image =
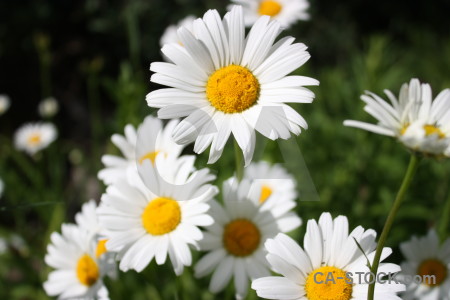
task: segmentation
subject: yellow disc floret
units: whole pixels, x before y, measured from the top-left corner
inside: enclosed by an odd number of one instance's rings
[[[435,125],[427,124],[423,126],[423,127],[426,136],[435,135],[437,135],[439,139],[442,139],[446,137],[445,133],[443,133],[441,129]],[[410,124],[408,123],[407,123],[401,128],[400,133],[402,135],[404,135]]]
[[[154,152],[149,152],[144,155],[143,156],[139,158],[139,164],[143,165],[141,164],[145,161],[143,160],[149,159],[153,165],[157,156],[160,152],[161,151],[152,151]]]
[[[409,123],[405,123],[400,130],[400,134],[403,135],[404,135],[410,124]]]
[[[261,239],[261,235],[259,229],[250,221],[246,219],[236,219],[227,224],[224,229],[223,238],[223,244],[225,248],[230,254],[235,256],[242,257],[247,256],[253,253],[258,247]]]
[[[442,262],[436,259],[429,259],[424,261],[419,265],[418,270],[418,275],[420,275],[423,280],[424,284],[431,286],[437,286],[444,282],[447,277],[447,273],[448,271],[446,265]],[[433,277],[430,276],[435,276]]]
[[[143,226],[149,234],[156,235],[161,235],[166,234],[176,229],[181,221],[181,211],[180,206],[177,201],[170,198],[161,197],[153,200],[148,204],[144,211],[142,215],[142,220]]]
[[[270,197],[272,193],[272,189],[268,186],[267,185],[263,185],[261,188],[261,192],[259,202],[260,203],[262,204],[263,203]]]
[[[78,261],[76,269],[77,278],[82,284],[87,286],[91,286],[96,283],[99,277],[99,269],[97,264],[93,259],[92,257],[87,254],[84,254]]]
[[[103,239],[99,241],[96,248],[96,258],[98,258],[103,255],[103,254],[107,252],[106,244],[107,240],[108,239]]]
[[[208,80],[206,88],[206,95],[212,106],[225,113],[239,113],[249,108],[256,103],[259,97],[260,87],[259,83],[255,76],[246,68],[238,65],[229,65],[218,70],[213,73]]]
[[[27,140],[28,144],[34,146],[32,145],[36,145],[40,143],[41,141],[41,135],[39,133],[35,133],[31,135],[30,135]]]
[[[281,4],[276,1],[268,0],[264,0],[266,1],[262,1],[259,7],[258,12],[261,15],[267,15],[273,17],[279,14],[282,8]]]
[[[352,284],[346,282],[346,273],[342,270],[335,267],[325,266],[314,270],[313,272],[308,275],[305,286],[306,296],[307,300],[349,300],[352,296]]]
[[[440,139],[445,138],[445,134],[437,127],[433,125],[424,125],[424,127],[423,127],[425,131],[426,136],[433,135],[438,135],[439,140]]]

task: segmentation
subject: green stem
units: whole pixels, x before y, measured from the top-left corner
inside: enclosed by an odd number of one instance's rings
[[[95,70],[90,70],[88,75],[87,82],[88,99],[90,112],[90,122],[92,133],[92,166],[95,171],[99,170],[100,156],[100,147],[99,143],[101,135],[101,121],[99,97],[98,85],[98,75]]]
[[[449,227],[450,219],[450,197],[449,197],[446,202],[444,208],[440,221],[439,226],[439,233],[442,241],[444,241],[446,239],[448,232],[447,232]]]
[[[382,232],[378,242],[374,259],[371,268],[371,274],[377,274],[378,269],[381,256],[385,243],[396,216],[401,205],[405,197],[405,195],[411,183],[420,161],[418,157],[413,154],[410,160],[409,165],[404,178],[391,209],[386,221]],[[369,286],[368,296],[368,300],[373,300],[374,298],[375,285],[376,281],[374,278],[370,278],[372,283]]]
[[[129,46],[130,57],[134,70],[134,71],[139,70],[140,64],[140,44],[139,37],[140,35],[139,30],[139,26],[138,11],[137,2],[131,1],[127,8],[125,14],[128,38]]]
[[[41,191],[41,187],[42,189],[44,185],[43,179],[42,181],[42,176],[36,168],[35,164],[30,163],[28,159],[21,154],[13,151],[11,154],[12,158],[19,167],[28,178],[33,185],[34,185],[34,189],[37,191]]]
[[[51,79],[50,70],[50,54],[46,52],[39,54],[40,58],[39,57],[40,65],[40,77],[41,91],[41,95],[42,99],[44,99],[52,95]]]
[[[236,140],[234,140],[235,159],[236,167],[236,177],[240,183],[243,177],[244,169],[243,157],[242,152]]]
[[[42,99],[43,99],[52,95],[51,69],[51,62],[50,41],[50,37],[43,33],[35,34],[34,40],[35,38],[35,48],[36,46],[39,62],[40,79],[41,95]]]

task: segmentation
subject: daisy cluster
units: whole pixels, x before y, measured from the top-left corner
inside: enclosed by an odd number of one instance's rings
[[[58,295],[62,298],[107,299],[107,292],[101,278],[107,275],[112,277],[116,260],[121,271],[135,270],[140,273],[154,260],[158,266],[169,260],[176,275],[182,275],[184,268],[193,265],[192,251],[204,251],[205,255],[197,262],[194,269],[196,278],[211,275],[209,290],[214,293],[221,292],[232,280],[237,300],[245,298],[251,285],[261,297],[269,299],[323,299],[338,292],[341,299],[364,299],[367,295],[367,284],[352,284],[342,283],[328,288],[312,281],[314,274],[327,271],[339,274],[350,272],[369,272],[367,261],[373,259],[376,234],[373,230],[365,230],[359,226],[349,233],[347,217],[340,216],[333,220],[330,214],[324,213],[318,222],[309,220],[304,243],[305,251],[285,234],[299,227],[303,221],[293,210],[296,206],[297,193],[295,179],[280,166],[261,161],[252,163],[245,169],[244,178],[240,181],[235,177],[226,180],[221,188],[222,201],[216,199],[220,189],[210,183],[216,178],[208,169],[195,169],[195,156],[181,155],[183,148],[175,145],[171,136],[166,133],[179,123],[173,119],[165,127],[161,120],[149,115],[137,129],[130,125],[125,126],[125,136],[113,135],[112,140],[121,151],[123,156],[102,156],[105,167],[98,175],[108,186],[97,208],[94,201],[87,202],[75,219],[77,224],[64,224],[61,233],[53,233],[45,261],[54,269],[44,287],[49,295]],[[405,287],[401,284],[384,284],[377,287],[377,295],[385,295],[391,299],[400,299],[395,295]],[[401,268],[394,264],[382,264],[379,272],[396,273]],[[284,277],[271,277],[271,271],[279,273]],[[386,247],[383,258],[387,257],[392,251]],[[333,249],[343,249],[336,253]]]
[[[137,128],[130,124],[124,127],[124,134],[114,134],[110,140],[122,153],[102,156],[103,168],[97,176],[107,187],[98,204],[94,200],[86,203],[75,217],[76,224],[63,224],[60,233],[52,233],[45,262],[54,269],[43,286],[46,292],[61,299],[108,299],[108,292],[102,280],[106,276],[115,277],[116,261],[120,271],[143,272],[153,261],[157,266],[170,263],[177,277],[194,264],[194,275],[199,278],[210,276],[209,291],[219,293],[232,283],[236,299],[245,299],[251,287],[261,297],[268,299],[344,300],[367,299],[369,283],[365,282],[349,282],[344,279],[347,274],[370,273],[377,247],[375,231],[358,226],[351,231],[346,216],[332,217],[330,213],[323,213],[318,220],[308,220],[302,246],[286,234],[301,226],[302,220],[295,211],[298,197],[296,180],[283,167],[263,161],[253,162],[257,133],[268,139],[288,139],[307,128],[306,120],[288,103],[312,103],[315,94],[306,87],[320,84],[316,79],[290,74],[307,62],[310,56],[305,45],[288,36],[279,38],[283,30],[297,21],[308,19],[306,0],[233,0],[238,6],[232,6],[222,19],[216,10],[208,10],[201,19],[189,16],[177,25],[169,27],[160,40],[165,62],[153,62],[151,81],[167,87],[152,91],[146,96],[147,105],[157,109],[157,117],[148,115]],[[386,90],[391,105],[370,91],[361,98],[366,104],[365,110],[379,121],[377,125],[347,120],[344,124],[395,137],[413,152],[429,156],[445,156],[450,154],[450,92],[444,89],[433,102],[430,86],[414,79],[402,88],[398,99]],[[375,299],[402,299],[397,295],[406,290],[405,295],[430,299],[449,299],[449,242],[444,243],[441,250],[436,236],[432,231],[424,242],[416,239],[401,246],[409,262],[404,264],[404,274],[436,275],[436,282],[412,286],[404,282],[385,282],[375,285]],[[243,171],[218,184],[214,171],[196,166],[197,155],[187,155],[186,145],[193,143],[193,153],[200,154],[209,149],[209,164],[220,159],[227,143],[231,139],[235,141],[246,165]],[[56,136],[50,125],[30,125],[21,130],[16,142],[17,147],[33,154],[47,146]],[[383,261],[393,252],[390,248],[381,247],[381,262],[378,273],[395,274],[401,271],[401,266]],[[412,243],[432,245],[436,250],[424,255]],[[44,112],[55,110],[52,100],[47,99],[40,109]],[[331,274],[338,279],[333,283],[322,283]],[[196,263],[195,251],[204,252]],[[247,34],[245,26],[252,26]]]
[[[72,280],[58,286],[56,275],[50,275],[44,286],[48,294],[63,297],[81,297],[92,298],[100,292],[105,294],[101,279],[103,275],[101,261],[97,261],[98,253],[106,251],[107,263],[117,260],[121,271],[134,270],[141,273],[153,259],[159,266],[170,260],[176,275],[181,275],[185,267],[192,265],[192,249],[209,252],[197,263],[195,270],[196,276],[201,277],[214,271],[210,286],[211,292],[220,292],[234,276],[237,297],[246,297],[250,280],[269,274],[269,267],[265,259],[264,242],[278,233],[292,231],[301,225],[301,220],[292,210],[296,205],[295,200],[297,196],[295,180],[281,166],[269,164],[265,162],[253,163],[246,169],[245,179],[240,182],[234,177],[224,182],[222,192],[223,203],[214,199],[220,190],[210,183],[216,178],[207,168],[197,170],[194,165],[196,157],[191,155],[181,155],[183,147],[175,144],[170,133],[179,122],[174,119],[164,126],[162,121],[149,115],[137,129],[130,125],[125,126],[125,135],[113,135],[112,142],[122,151],[122,156],[104,155],[102,159],[105,166],[97,175],[108,185],[98,207],[92,201],[84,205],[81,213],[76,216],[77,225],[62,225],[62,235],[54,232],[46,261],[59,274],[63,269]],[[72,256],[64,258],[67,265],[53,263],[51,257],[62,260],[62,255],[72,247],[76,248]],[[84,235],[82,244],[85,248],[80,248],[81,233],[90,233],[90,240]],[[90,274],[96,278],[89,281],[83,279]],[[74,294],[65,294],[66,290],[74,291]],[[87,263],[87,254],[92,260]]]

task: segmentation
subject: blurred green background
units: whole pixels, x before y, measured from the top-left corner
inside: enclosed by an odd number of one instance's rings
[[[49,234],[60,228],[61,222],[71,222],[82,203],[91,198],[99,199],[105,187],[96,179],[102,153],[119,153],[110,142],[111,133],[122,133],[125,123],[138,125],[147,114],[156,112],[145,105],[145,95],[157,86],[150,83],[149,62],[161,60],[159,38],[167,26],[190,14],[200,17],[207,9],[216,8],[223,14],[228,3],[221,0],[141,0],[119,1],[94,0],[76,1],[5,1],[0,1],[0,94],[8,94],[13,102],[10,110],[0,117],[0,177],[4,180],[6,189],[0,201],[0,262],[0,299],[48,299],[41,287],[49,271],[43,261]],[[380,231],[406,169],[409,153],[393,139],[342,126],[343,119],[373,121],[364,111],[359,97],[366,89],[382,95],[383,89],[390,89],[397,95],[401,85],[414,77],[431,84],[434,95],[444,88],[450,87],[450,42],[448,13],[450,6],[449,0],[423,1],[319,1],[311,2],[311,21],[301,22],[281,34],[294,36],[309,47],[312,59],[295,73],[319,79],[321,85],[311,89],[317,94],[314,104],[294,106],[308,121],[309,128],[297,138],[286,142],[268,142],[260,139],[260,150],[254,158],[282,163],[298,179],[300,194],[298,212],[303,219],[318,218],[323,211],[349,216],[351,228],[360,225]],[[440,221],[449,195],[450,165],[448,161],[424,159],[387,242],[395,251],[389,260],[398,263],[402,258],[398,251],[398,244],[414,235],[422,235],[432,226],[442,226],[448,235],[449,228]],[[106,282],[113,299],[232,299],[232,288],[215,297],[207,291],[209,279],[195,280],[190,268],[178,279],[168,265],[158,268],[153,264],[140,276],[132,271],[120,274],[119,283]],[[13,132],[24,122],[40,120],[36,107],[40,100],[53,95],[60,104],[60,113],[51,120],[58,126],[59,139],[33,159],[16,151],[12,144]],[[219,162],[210,166],[217,174],[220,182],[233,174],[233,146],[230,142]],[[292,235],[298,240],[302,240],[305,226]],[[197,160],[198,167],[206,166],[206,153]],[[185,152],[193,152],[190,145]],[[249,299],[257,298],[251,292]]]

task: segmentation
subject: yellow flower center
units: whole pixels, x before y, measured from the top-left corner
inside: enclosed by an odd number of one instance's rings
[[[41,135],[39,133],[35,133],[31,135],[30,135],[27,140],[28,144],[32,146],[39,144],[41,141]]]
[[[146,230],[149,234],[156,235],[161,235],[166,234],[174,230],[179,224],[181,220],[181,210],[178,202],[170,198],[161,197],[153,200],[148,204],[144,211],[142,215],[142,219],[143,225]]]
[[[145,161],[143,160],[149,159],[153,165],[157,156],[160,152],[161,151],[152,151],[154,152],[149,152],[142,156],[139,160],[139,164],[143,165],[141,164]]]
[[[208,80],[206,88],[206,95],[212,106],[225,113],[236,113],[244,111],[254,105],[259,97],[260,87],[259,83],[255,76],[246,68],[238,65],[229,65],[218,70],[213,73]]]
[[[88,286],[92,286],[98,280],[99,276],[99,269],[97,264],[88,254],[84,254],[78,261],[76,269],[76,272],[78,280],[84,285]]]
[[[441,139],[446,137],[446,135],[442,132],[440,128],[439,128],[434,125],[433,125],[428,124],[423,126],[424,131],[426,136],[434,135],[438,135],[438,138]],[[404,135],[406,131],[410,124],[408,123],[406,123],[402,128],[400,131],[400,135]]]
[[[317,269],[308,275],[305,286],[306,296],[308,300],[349,300],[352,296],[352,285],[346,282],[346,273],[342,270],[335,267],[325,266]]]
[[[103,254],[107,252],[106,246],[105,245],[108,240],[107,239],[103,239],[98,242],[96,250],[96,258],[98,258],[103,255]]]
[[[223,242],[224,246],[228,252],[232,255],[236,256],[241,257],[247,256],[253,253],[258,247],[261,239],[261,235],[259,230],[251,221],[244,219],[236,219],[227,224],[224,229],[223,238]]]
[[[272,190],[269,186],[265,185],[263,185],[261,189],[261,193],[259,201],[260,204],[264,203],[271,195],[272,194]]]
[[[402,127],[400,131],[400,134],[403,135],[404,135],[406,131],[410,124],[409,123],[405,123]]]
[[[261,15],[267,15],[272,17],[276,16],[280,12],[282,8],[281,4],[276,1],[268,0],[264,0],[266,1],[262,1],[259,7],[258,12]]]
[[[418,268],[418,273],[422,278],[424,283],[429,286],[437,286],[441,284],[447,277],[447,267],[440,261],[436,259],[429,259],[422,262]],[[433,278],[428,276],[435,276]]]
[[[432,135],[438,135],[439,139],[445,138],[445,134],[437,127],[433,125],[426,125],[423,127],[427,136]]]

